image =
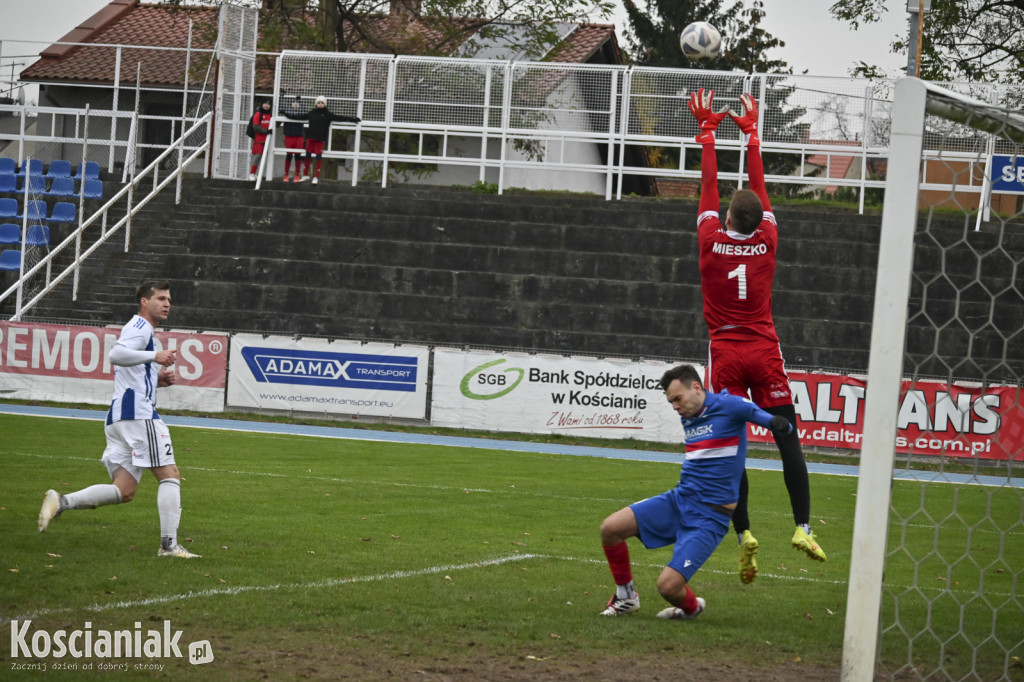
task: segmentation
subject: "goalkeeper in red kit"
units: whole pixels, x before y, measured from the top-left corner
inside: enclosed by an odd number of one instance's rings
[[[775,273],[778,229],[766,190],[758,129],[758,110],[751,94],[741,94],[742,115],[731,110],[713,111],[713,92],[702,89],[690,96],[689,108],[701,128],[696,140],[702,145],[702,180],[698,219],[699,266],[705,319],[710,333],[708,392],[726,390],[731,394],[747,397],[769,414],[781,416],[796,426],[796,415],[771,310],[773,278]],[[810,529],[810,491],[807,470],[796,428],[786,435],[773,434],[782,459],[785,480],[796,525],[792,545],[818,562],[827,559]],[[747,137],[747,168],[750,188],[734,192],[724,223],[720,219],[714,130],[727,114]],[[747,505],[748,483],[745,471],[741,480],[740,499],[732,518],[739,541],[740,553],[739,576],[745,584],[756,579],[758,542],[751,533]]]

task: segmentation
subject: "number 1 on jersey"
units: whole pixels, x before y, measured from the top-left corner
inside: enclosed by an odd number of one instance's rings
[[[747,300],[747,294],[746,264],[742,264],[728,274],[728,279],[738,279],[738,296],[739,300]]]

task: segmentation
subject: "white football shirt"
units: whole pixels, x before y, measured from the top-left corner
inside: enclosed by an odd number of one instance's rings
[[[154,327],[144,318],[136,314],[122,329],[120,336],[111,352],[112,356],[119,345],[140,358],[140,363],[126,366],[114,364],[114,391],[111,406],[107,416],[106,424],[126,420],[159,419],[156,409],[156,391],[160,367],[155,363],[156,353],[154,341]]]

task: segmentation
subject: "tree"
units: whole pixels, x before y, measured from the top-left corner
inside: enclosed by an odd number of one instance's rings
[[[921,76],[927,80],[1017,83],[1024,82],[1024,0],[932,0],[932,9],[925,14],[921,47]],[[862,24],[877,22],[893,3],[886,0],[837,0],[830,10],[835,18],[848,21],[855,30]],[[880,73],[878,67],[863,62],[852,70],[853,75],[871,76]],[[890,46],[891,53],[907,53],[909,37],[896,36]],[[899,3],[897,11],[903,11],[905,4]]]
[[[747,8],[741,0],[731,2],[727,7],[722,0],[647,0],[643,11],[636,4],[636,0],[623,0],[631,30],[628,40],[635,61],[644,66],[758,73],[790,74],[791,70],[783,60],[770,58],[767,54],[770,49],[784,47],[784,42],[766,32],[760,25],[764,15],[763,2],[755,0]],[[802,107],[786,107],[786,101],[795,88],[776,80],[765,93],[753,92],[762,101],[766,114],[762,138],[796,143],[807,136],[807,125],[796,122],[807,112]],[[677,129],[680,116],[683,122],[684,136],[692,140],[698,128],[686,108],[687,92],[678,92],[674,98],[652,97],[644,109],[637,112],[641,127],[647,130]],[[687,60],[679,47],[679,35],[686,26],[695,21],[708,21],[723,34],[724,45],[722,53],[713,60],[697,62]],[[692,83],[715,90],[716,102],[737,102],[744,86],[742,78],[717,74],[704,80],[691,78]],[[798,163],[795,156],[764,154],[766,171],[771,174],[789,174]],[[648,148],[648,157],[660,167],[677,168],[679,163],[679,148],[674,146],[667,148]],[[719,170],[727,172],[738,170],[740,158],[732,153],[719,156]],[[688,168],[699,168],[699,154],[689,155]],[[789,191],[788,184],[779,191]],[[634,79],[634,93],[638,87]]]
[[[740,0],[724,8],[722,0],[647,0],[645,8],[641,11],[634,0],[623,0],[631,30],[628,40],[635,62],[641,65],[680,68],[697,68],[721,70],[741,70],[751,72],[788,72],[786,61],[767,58],[766,51],[775,48],[784,47],[785,43],[765,31],[760,24],[764,15],[763,2],[754,0],[749,8]],[[687,61],[679,46],[679,35],[686,26],[695,21],[707,21],[721,31],[725,45],[722,53],[714,60],[703,62]]]
[[[249,0],[245,4],[260,8],[260,49],[275,51],[282,49],[297,48],[336,52],[371,52],[381,54],[449,55],[462,46],[484,41],[495,42],[514,34],[517,45],[532,58],[541,58],[556,42],[556,25],[560,22],[581,22],[589,14],[609,16],[614,7],[611,0],[411,0]],[[195,4],[196,0],[168,0],[169,4],[180,6]],[[197,0],[206,4],[219,4],[219,0]]]

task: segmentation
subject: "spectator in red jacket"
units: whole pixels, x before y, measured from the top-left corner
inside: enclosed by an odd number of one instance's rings
[[[271,110],[272,104],[271,99],[263,99],[258,110],[251,116],[251,122],[255,133],[251,150],[252,155],[249,179],[251,181],[256,180],[256,173],[260,158],[263,153],[267,136],[270,130],[270,123],[272,116]]]

